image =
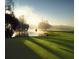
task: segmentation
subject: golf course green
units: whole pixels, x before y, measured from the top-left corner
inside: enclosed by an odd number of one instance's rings
[[[7,38],[5,40],[5,58],[8,59],[74,59],[74,32],[70,32],[58,31],[49,31],[45,33],[47,35],[45,36],[33,36],[21,37]]]

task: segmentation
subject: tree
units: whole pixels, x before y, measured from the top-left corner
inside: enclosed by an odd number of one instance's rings
[[[14,1],[12,0],[6,0],[5,9],[5,37],[11,37],[13,35],[14,31],[15,31],[21,28],[20,23],[16,17],[15,16],[13,11],[14,9]],[[29,26],[27,25],[22,24],[23,28],[26,27],[28,31]],[[20,17],[23,18],[23,17],[24,16]]]
[[[29,25],[28,24],[24,24],[24,23],[18,21],[18,19],[10,14],[5,14],[5,36],[7,37],[11,37],[13,35],[14,31],[19,30],[17,31],[21,31],[26,30],[27,31],[29,27]]]
[[[38,28],[43,30],[47,30],[52,27],[51,26],[48,22],[49,21],[43,21],[38,24]]]
[[[27,31],[29,27],[29,25],[24,23],[24,15],[20,15],[22,16],[19,16],[20,26],[21,31],[26,30]]]
[[[19,24],[20,26],[18,19],[13,16],[10,14],[5,14],[5,36],[7,37],[11,37],[13,33],[13,31],[17,29],[18,27],[19,29]]]

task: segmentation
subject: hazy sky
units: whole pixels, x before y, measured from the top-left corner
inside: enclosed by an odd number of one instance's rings
[[[25,11],[23,13],[21,12],[23,14],[24,13],[29,14],[31,11],[33,15],[37,15],[41,17],[42,18],[43,17],[44,18],[54,25],[66,25],[73,26],[74,19],[73,15],[74,17],[74,0],[14,0],[15,4],[15,10],[19,11],[18,10],[20,9],[21,10],[21,9]],[[35,22],[36,20],[39,21],[40,19],[41,18],[38,19],[36,18]]]

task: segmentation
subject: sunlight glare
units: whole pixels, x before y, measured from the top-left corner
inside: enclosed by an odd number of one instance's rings
[[[28,7],[23,7],[19,8],[15,9],[14,13],[15,11],[15,15],[18,19],[21,15],[24,15],[24,19],[25,23],[31,24],[34,25],[38,25],[38,24],[41,20],[40,16],[35,12],[34,12],[32,8]]]

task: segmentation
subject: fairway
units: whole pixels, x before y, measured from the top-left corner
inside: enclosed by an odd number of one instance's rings
[[[48,35],[46,36],[37,36],[23,37],[19,37],[11,38],[7,39],[6,37],[5,44],[5,58],[8,59],[74,59],[74,33],[72,32],[60,32],[54,31],[51,31],[44,33]]]

